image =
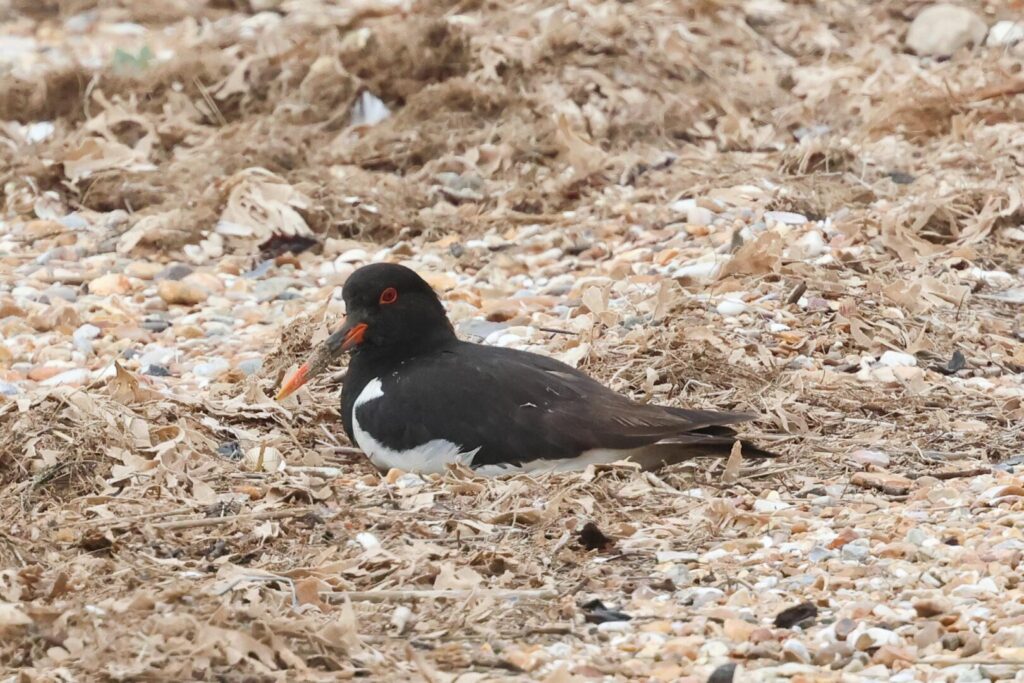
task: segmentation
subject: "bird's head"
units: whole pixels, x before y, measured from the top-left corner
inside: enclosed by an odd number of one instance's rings
[[[408,357],[435,344],[454,338],[454,333],[443,306],[430,285],[411,269],[397,264],[378,263],[361,267],[350,276],[343,287],[343,298],[346,304],[346,318],[341,327],[327,338],[283,385],[276,399],[283,399],[321,373],[345,352],[400,359]]]

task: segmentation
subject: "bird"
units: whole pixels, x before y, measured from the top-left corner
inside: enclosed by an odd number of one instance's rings
[[[443,473],[450,465],[461,464],[484,476],[547,471],[580,471],[589,465],[631,460],[644,469],[654,469],[700,456],[729,456],[738,437],[731,425],[753,419],[755,415],[636,403],[573,367],[541,354],[459,340],[436,291],[412,269],[394,263],[372,263],[355,270],[343,285],[346,319],[282,385],[276,400],[284,400],[348,352],[350,356],[341,394],[341,416],[346,434],[382,473],[394,469],[421,474]],[[742,456],[771,457],[775,454],[740,440]]]

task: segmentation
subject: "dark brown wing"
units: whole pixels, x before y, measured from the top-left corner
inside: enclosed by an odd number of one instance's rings
[[[634,449],[655,444],[670,446],[693,445],[695,452],[705,446],[717,450],[734,440],[728,425],[751,419],[748,414],[672,408],[634,403],[574,369],[551,358],[513,350],[462,343],[450,351],[404,365],[399,372],[382,379],[385,400],[369,402],[358,410],[360,426],[373,434],[388,435],[384,445],[400,452],[439,438],[460,445],[463,451],[478,449],[473,466],[573,458],[590,449]]]

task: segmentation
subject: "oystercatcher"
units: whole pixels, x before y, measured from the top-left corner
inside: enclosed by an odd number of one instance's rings
[[[727,455],[737,438],[730,425],[751,419],[753,415],[640,404],[616,393],[576,369],[554,359],[528,352],[459,341],[434,289],[412,270],[396,264],[365,265],[350,276],[343,288],[347,319],[282,386],[278,401],[291,394],[347,351],[351,355],[341,397],[343,424],[348,435],[382,472],[392,468],[421,473],[441,473],[449,463],[461,463],[487,475],[543,470],[579,470],[591,463],[608,463],[628,458],[649,469],[699,456]],[[766,457],[774,455],[744,442],[742,449],[745,456]]]

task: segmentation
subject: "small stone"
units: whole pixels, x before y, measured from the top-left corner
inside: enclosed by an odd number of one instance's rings
[[[77,301],[78,297],[78,294],[74,288],[58,285],[54,285],[44,290],[43,295],[51,300],[59,299],[73,303]]]
[[[139,357],[140,365],[144,367],[150,365],[166,365],[170,363],[178,352],[174,349],[162,347],[155,344]]]
[[[959,655],[964,658],[971,657],[982,651],[982,642],[979,636],[969,630],[961,634],[962,647]]]
[[[851,478],[851,484],[862,488],[877,489],[889,495],[903,495],[909,492],[913,482],[905,477],[887,472],[857,472]]]
[[[872,466],[882,468],[888,467],[890,463],[890,457],[885,453],[880,451],[863,449],[860,449],[853,452],[848,456],[851,461],[864,466]]]
[[[217,455],[226,459],[234,461],[240,460],[243,455],[240,445],[237,441],[229,441],[219,445],[217,448]]]
[[[836,556],[836,553],[826,549],[820,546],[816,545],[811,550],[808,555],[808,559],[812,562],[818,563]]]
[[[8,383],[9,382],[0,381],[0,395],[7,396],[17,396],[20,392],[19,388],[16,385]]]
[[[204,302],[209,296],[209,292],[197,286],[188,284],[177,280],[166,279],[159,282],[158,287],[158,294],[166,303],[176,305],[195,305]]]
[[[147,375],[159,377],[166,377],[171,376],[171,372],[166,366],[155,364],[144,366],[142,373]]]
[[[203,272],[197,272],[189,275],[180,281],[184,284],[199,288],[211,293],[220,293],[224,291],[224,282],[214,274]]]
[[[944,630],[938,622],[934,621],[928,621],[917,633],[914,640],[917,647],[923,649],[928,647],[935,643],[939,642],[944,634]]]
[[[712,672],[707,681],[707,683],[733,683],[737,666],[735,663],[728,663],[719,666]]]
[[[695,608],[699,608],[711,603],[717,602],[724,598],[725,594],[721,589],[708,587],[695,588],[692,593],[692,603]]]
[[[727,299],[717,304],[716,309],[721,316],[726,317],[733,317],[739,315],[748,310],[748,305],[740,299]]]
[[[687,209],[686,213],[687,217],[687,223],[699,226],[706,226],[711,224],[715,217],[714,213],[706,208],[698,206],[694,206]]]
[[[936,599],[925,599],[914,603],[914,608],[919,617],[926,618],[931,618],[939,616],[948,612],[951,606],[947,601]]]
[[[799,641],[794,639],[789,639],[782,644],[784,658],[788,661],[795,661],[803,663],[811,663],[811,657],[810,653],[805,645]]]
[[[24,318],[27,313],[10,299],[2,299],[0,302],[0,319],[8,317],[13,317]]]
[[[986,46],[1007,46],[1016,44],[1024,40],[1024,25],[1019,21],[1004,20],[996,23],[989,30],[986,40]]]
[[[45,219],[29,220],[22,226],[21,233],[24,238],[33,241],[46,239],[57,236],[67,230],[64,225],[54,220]]]
[[[162,269],[154,276],[157,281],[169,280],[179,281],[192,274],[193,269],[185,264],[176,263]]]
[[[916,357],[910,354],[888,350],[883,353],[879,360],[879,364],[888,367],[912,367],[917,365],[917,361]]]
[[[263,363],[262,359],[257,358],[255,359],[247,359],[239,362],[236,367],[241,372],[248,376],[254,375],[260,371]]]
[[[170,327],[171,323],[165,319],[161,318],[148,318],[143,321],[141,325],[144,329],[159,333],[162,332]]]
[[[162,272],[164,268],[162,264],[146,261],[134,261],[125,267],[125,274],[131,277],[143,280],[153,280]]]
[[[838,640],[845,641],[850,634],[856,629],[858,623],[854,620],[849,618],[843,618],[835,623],[834,632]]]
[[[76,329],[72,336],[74,347],[83,353],[88,354],[92,352],[92,347],[91,340],[97,338],[101,333],[100,328],[90,324],[85,324]]]
[[[192,372],[199,376],[209,378],[215,378],[227,372],[230,368],[228,361],[222,358],[214,358],[206,362],[198,364],[192,367]]]
[[[881,647],[885,645],[897,646],[902,644],[902,640],[899,635],[889,629],[879,628],[870,628],[857,636],[854,645],[858,651],[865,651]]]
[[[726,618],[724,622],[723,630],[726,637],[735,642],[744,642],[748,640],[750,636],[758,627],[741,619]]]
[[[868,558],[871,554],[870,543],[869,539],[858,539],[845,544],[842,548],[841,553],[842,559],[862,562]]]
[[[788,225],[801,225],[805,224],[809,221],[806,216],[797,213],[784,211],[769,211],[764,214],[765,221],[769,220]]]
[[[90,374],[88,370],[84,368],[77,368],[65,371],[41,382],[45,386],[63,386],[80,385],[88,382],[90,378]]]
[[[925,8],[913,20],[906,36],[906,44],[916,55],[940,58],[950,56],[962,47],[981,44],[989,30],[985,22],[969,9],[952,4],[940,3]]]
[[[123,295],[130,293],[132,289],[131,281],[124,275],[116,273],[110,273],[94,279],[88,284],[89,293],[100,296]]]
[[[36,366],[29,370],[27,377],[29,380],[37,382],[42,382],[60,374],[65,371],[65,368],[52,366],[42,365],[44,366]]]

